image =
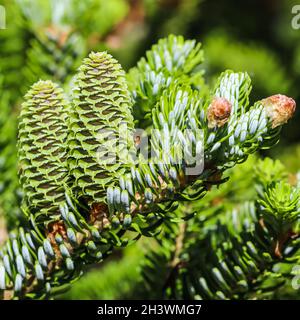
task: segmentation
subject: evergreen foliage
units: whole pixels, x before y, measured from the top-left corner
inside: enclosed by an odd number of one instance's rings
[[[146,286],[143,290],[147,298],[162,297],[181,299],[256,299],[272,298],[285,284],[289,286],[294,275],[291,269],[293,265],[299,263],[300,256],[299,227],[299,184],[292,186],[286,180],[287,174],[280,163],[267,159],[259,162],[255,169],[255,175],[242,190],[231,188],[226,185],[217,190],[211,192],[210,197],[215,206],[199,203],[198,207],[191,205],[189,211],[197,210],[194,218],[186,222],[176,223],[168,223],[157,240],[159,245],[146,254],[142,270],[142,279]],[[256,183],[257,195],[245,196],[254,179]],[[246,165],[246,169],[240,170],[239,174],[245,175],[251,168]],[[233,174],[231,183],[239,183],[238,177]],[[156,280],[159,272],[162,280],[159,286]],[[231,195],[225,193],[231,191]]]
[[[71,299],[75,300],[79,299],[86,300],[92,299],[96,300],[109,299],[137,299],[142,298],[145,294],[140,295],[142,291],[138,288],[140,277],[140,264],[143,258],[143,250],[145,245],[142,239],[141,240],[132,245],[127,247],[121,251],[122,255],[120,257],[120,252],[116,251],[117,256],[111,255],[112,259],[108,259],[102,264],[90,270],[79,280],[64,289],[63,293],[59,292],[55,298],[62,299]]]
[[[16,157],[17,159],[16,140],[17,116],[19,112],[22,96],[33,83],[41,79],[46,80],[51,79],[62,86],[69,96],[73,77],[83,58],[89,51],[109,48],[128,65],[135,63],[137,55],[144,45],[148,28],[147,24],[155,25],[156,17],[166,8],[164,3],[159,4],[155,1],[97,0],[80,1],[76,0],[47,1],[15,0],[9,1],[3,0],[2,5],[6,8],[7,28],[0,31],[0,69],[2,86],[6,97],[1,98],[1,118],[7,126],[1,126],[0,131],[5,133],[5,146],[3,143],[0,152],[3,169],[0,174],[1,188],[0,194],[1,200],[1,215],[5,215],[7,226],[10,230],[15,228],[23,218],[19,215],[19,206],[22,199],[22,194],[19,190]],[[191,11],[190,5],[180,4],[179,8],[183,9],[173,11],[172,17],[166,15],[162,20],[177,19],[184,13]],[[145,34],[132,32],[133,28],[142,30]],[[131,41],[127,40],[132,35]],[[155,10],[150,10],[151,6]]]
[[[20,208],[19,208],[22,196],[17,177],[17,166],[15,162],[16,154],[17,153],[15,145],[12,146],[11,143],[16,141],[16,131],[17,127],[14,115],[11,115],[11,110],[9,94],[4,88],[3,81],[0,86],[1,87],[0,108],[0,145],[1,149],[0,158],[0,195],[1,193],[0,202],[0,216],[5,217],[8,226],[14,226],[16,217],[20,217]],[[16,177],[15,179],[10,178],[12,177]]]
[[[24,77],[18,72],[22,69],[25,62],[26,40],[28,32],[24,27],[24,19],[17,5],[8,1],[4,1],[3,5],[10,8],[6,13],[6,21],[16,21],[16,24],[9,24],[10,27],[2,30],[0,34],[0,45],[1,49],[0,56],[0,70],[1,80],[0,88],[1,92],[0,101],[0,127],[1,143],[0,156],[1,160],[0,181],[1,186],[0,191],[1,198],[0,203],[0,215],[5,217],[9,229],[14,228],[20,216],[20,211],[19,207],[21,199],[21,194],[17,174],[17,165],[16,161],[17,155],[16,145],[17,129],[17,123],[16,116],[18,108],[17,103],[21,96],[22,89],[20,83],[24,83]]]
[[[192,216],[187,222],[179,218],[162,226],[162,231],[152,242],[140,240],[136,245],[129,247],[129,253],[97,270],[92,271],[81,279],[67,292],[60,296],[64,299],[137,299],[187,298],[192,299],[257,299],[298,298],[297,291],[291,286],[294,275],[293,266],[299,264],[299,230],[299,214],[298,218],[298,226],[294,223],[294,235],[290,234],[282,248],[282,258],[275,254],[277,234],[270,236],[270,224],[267,229],[259,213],[259,202],[269,194],[264,192],[263,187],[274,184],[274,186],[291,181],[290,187],[295,193],[295,178],[291,179],[283,165],[278,161],[274,161],[267,158],[262,161],[252,155],[246,162],[231,169],[227,173],[230,177],[228,182],[212,189],[203,200],[186,203],[179,207],[176,213],[179,217],[184,212]],[[290,211],[291,216],[296,215],[299,208]],[[288,192],[280,193],[281,198],[288,196]],[[267,215],[271,217],[277,212],[272,210]],[[112,283],[108,288],[103,285],[107,283]],[[118,272],[114,272],[117,264]],[[127,265],[131,263],[130,271]],[[115,280],[121,287],[115,285]],[[288,199],[285,203],[290,204]]]
[[[135,102],[134,110],[135,116],[141,123],[158,101],[164,89],[172,84],[180,83],[199,87],[204,85],[202,77],[202,72],[200,72],[201,64],[203,61],[203,51],[200,44],[193,40],[184,41],[183,36],[176,37],[171,35],[167,38],[159,40],[158,44],[154,45],[151,50],[147,51],[146,56],[137,63],[137,67],[131,69],[129,75],[129,86],[132,91]]]
[[[26,65],[23,72],[27,82],[31,84],[41,79],[46,80],[50,77],[61,84],[68,84],[75,72],[84,53],[84,44],[79,34],[66,29],[51,27],[45,29],[47,30],[36,31],[35,37],[31,41],[29,49],[27,51],[27,56]],[[39,60],[39,64],[35,62]]]
[[[56,289],[80,276],[85,265],[101,261],[115,248],[127,246],[142,236],[155,236],[163,223],[173,228],[173,220],[181,218],[174,211],[182,201],[197,201],[205,196],[212,186],[226,182],[227,178],[222,178],[223,172],[246,160],[249,155],[261,149],[268,148],[277,143],[282,125],[290,119],[295,111],[295,103],[292,99],[282,95],[271,96],[250,105],[249,96],[251,89],[250,77],[245,73],[226,71],[221,74],[212,90],[204,82],[202,67],[198,68],[203,59],[203,54],[198,43],[170,35],[153,47],[130,74],[128,91],[124,73],[117,61],[105,52],[92,53],[83,62],[76,76],[71,101],[65,103],[63,90],[49,81],[40,81],[33,85],[27,94],[21,110],[18,141],[20,172],[20,180],[24,193],[23,211],[27,221],[27,225],[10,234],[9,238],[2,248],[0,257],[0,288],[4,298],[41,298],[50,296]],[[278,248],[280,255],[284,254],[280,245],[279,235],[287,230],[292,230],[297,217],[298,193],[286,184],[264,186],[258,210],[265,220],[262,237],[269,243],[275,239],[279,241]],[[159,129],[159,133],[151,136],[152,152],[148,161],[144,161],[147,154],[142,153],[136,157],[129,152],[134,150],[133,118],[131,114],[131,104],[136,105],[143,99],[146,107],[141,110],[151,118],[145,126],[146,130]],[[240,277],[238,285],[245,288],[248,268],[258,266],[251,263],[243,269],[238,263],[226,271],[233,282],[233,277]],[[281,207],[280,219],[288,219],[283,229],[269,228],[268,215],[273,214],[271,203]],[[97,155],[96,145],[100,146],[100,154],[106,155],[115,150],[118,142],[120,149],[118,165],[95,160]],[[254,254],[241,237],[240,247],[246,246],[245,256]],[[103,129],[111,130],[117,136],[106,140]],[[214,287],[208,282],[206,293],[194,291],[205,298]],[[242,211],[244,215],[253,214],[254,206],[249,205]],[[198,171],[191,173],[195,166],[193,154],[199,155]],[[229,293],[222,287],[217,292],[217,297],[226,297]],[[150,73],[162,79],[157,89],[157,83],[149,78]],[[117,132],[118,123],[128,126],[125,131]],[[280,203],[271,200],[279,193],[283,193]],[[289,198],[284,194],[292,191],[293,197]],[[210,241],[215,245],[214,232]],[[184,212],[183,217],[188,220],[189,214]],[[176,235],[177,223],[171,235]],[[184,150],[185,158],[179,153]],[[263,254],[262,259],[270,259]],[[194,249],[191,245],[191,257]],[[224,285],[221,278],[218,283]]]

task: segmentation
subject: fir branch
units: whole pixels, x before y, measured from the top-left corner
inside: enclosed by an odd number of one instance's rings
[[[51,293],[51,289],[75,280],[82,272],[84,265],[101,261],[116,247],[123,247],[143,236],[154,236],[163,222],[177,217],[172,213],[179,201],[201,199],[213,185],[227,181],[221,177],[225,170],[245,160],[252,153],[262,148],[268,148],[277,142],[281,126],[292,116],[295,109],[294,100],[284,97],[259,101],[252,106],[247,103],[251,87],[249,77],[244,73],[225,72],[221,75],[214,91],[210,94],[197,67],[202,60],[200,45],[182,38],[172,36],[159,42],[148,55],[148,63],[145,59],[136,70],[139,74],[138,79],[144,79],[149,67],[171,78],[172,82],[162,84],[159,93],[146,102],[152,101],[147,110],[152,112],[151,125],[153,129],[162,129],[165,134],[151,137],[151,145],[155,154],[146,163],[143,154],[136,158],[131,157],[130,150],[134,150],[133,119],[131,112],[131,101],[124,73],[116,60],[106,53],[92,53],[84,61],[78,73],[71,107],[64,101],[63,91],[49,81],[36,83],[30,90],[22,107],[19,138],[20,179],[25,193],[24,212],[29,224],[11,235],[1,250],[0,277],[0,287],[5,296],[35,298],[48,297]],[[191,156],[193,151],[198,151],[204,149],[203,170],[191,175],[186,169],[194,165]],[[117,142],[121,145],[120,161],[114,164],[97,161],[97,152],[106,155],[116,150]],[[188,152],[188,158],[180,158],[178,153],[179,147]],[[114,133],[113,139],[105,140],[108,129]],[[117,131],[119,125],[126,123],[127,130]],[[179,132],[185,129],[189,130],[187,136]],[[152,93],[155,85],[150,83]],[[198,135],[199,129],[204,135]]]
[[[158,239],[160,246],[148,253],[143,263],[141,284],[146,280],[146,292],[150,292],[156,297],[163,297],[181,299],[247,299],[271,296],[275,287],[280,288],[289,281],[293,275],[285,269],[292,263],[299,261],[300,243],[298,224],[300,220],[299,209],[299,188],[290,186],[282,188],[282,166],[267,159],[258,163],[256,168],[258,173],[265,168],[278,178],[270,182],[267,177],[262,177],[257,187],[259,191],[255,201],[238,203],[232,206],[232,197],[227,200],[229,207],[224,203],[214,207],[206,206],[200,203],[199,213],[188,222],[183,246],[178,254],[177,246],[174,246],[174,237],[181,237],[180,228],[174,223],[168,222],[164,232]],[[172,263],[174,254],[180,258],[175,267]],[[164,280],[162,285],[157,285],[157,278]],[[210,197],[220,192],[216,190],[210,193]],[[170,281],[168,274],[172,274],[172,281]],[[283,210],[284,216],[277,210]],[[238,191],[242,194],[247,189]],[[271,196],[273,201],[268,202]]]

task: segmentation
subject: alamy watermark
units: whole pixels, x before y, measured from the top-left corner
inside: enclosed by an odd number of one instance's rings
[[[291,11],[293,15],[292,22],[291,20],[291,25],[294,30],[299,30],[300,28],[300,4],[293,6]]]
[[[185,174],[189,176],[199,175],[203,172],[204,166],[204,134],[202,129],[187,129],[181,130],[175,126],[170,129],[167,125],[162,129],[152,129],[150,133],[142,129],[137,129],[133,132],[127,129],[127,125],[124,123],[119,126],[118,130],[100,130],[95,138],[98,145],[96,155],[98,164],[104,167],[116,163],[131,164],[135,163],[142,164],[147,164],[150,162],[154,164],[167,165],[174,166],[181,165],[184,169]],[[130,141],[134,141],[134,147]]]
[[[0,29],[6,29],[6,11],[4,6],[0,5]]]

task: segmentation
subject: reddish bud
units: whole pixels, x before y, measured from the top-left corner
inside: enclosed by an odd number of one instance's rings
[[[208,121],[208,126],[209,128],[218,127],[222,127],[229,119],[231,112],[231,108],[232,108],[231,104],[227,99],[220,97],[215,97],[209,106],[208,109],[207,117]]]
[[[263,105],[264,106],[268,116],[271,119],[272,123],[272,128],[275,128],[285,123],[292,117],[295,112],[296,108],[296,103],[293,99],[281,94],[277,94],[266,98],[261,101]]]

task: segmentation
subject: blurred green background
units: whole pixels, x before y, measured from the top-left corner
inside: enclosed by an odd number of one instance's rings
[[[246,71],[251,75],[253,86],[252,97],[253,101],[278,93],[292,96],[300,105],[300,29],[292,28],[292,19],[296,16],[292,12],[292,7],[300,3],[296,0],[245,0],[241,1],[225,0],[68,0],[1,0],[0,4],[6,9],[6,29],[0,30],[0,243],[5,237],[6,231],[15,228],[22,219],[19,211],[21,195],[17,175],[16,147],[17,117],[22,97],[31,84],[40,79],[51,79],[58,82],[68,90],[76,69],[87,52],[94,50],[107,50],[117,58],[126,70],[135,65],[141,56],[160,38],[172,33],[195,39],[202,42],[205,54],[206,80],[212,83],[221,71],[228,69],[236,71]],[[116,253],[101,266],[93,266],[80,281],[72,285],[71,290],[58,297],[68,299],[136,298],[142,295],[137,287],[139,280],[139,264],[144,252],[150,244],[148,240],[143,240],[136,245]],[[265,155],[281,159],[291,173],[296,173],[300,168],[300,132],[299,128],[300,112],[299,107],[296,115],[283,130],[280,143]]]

